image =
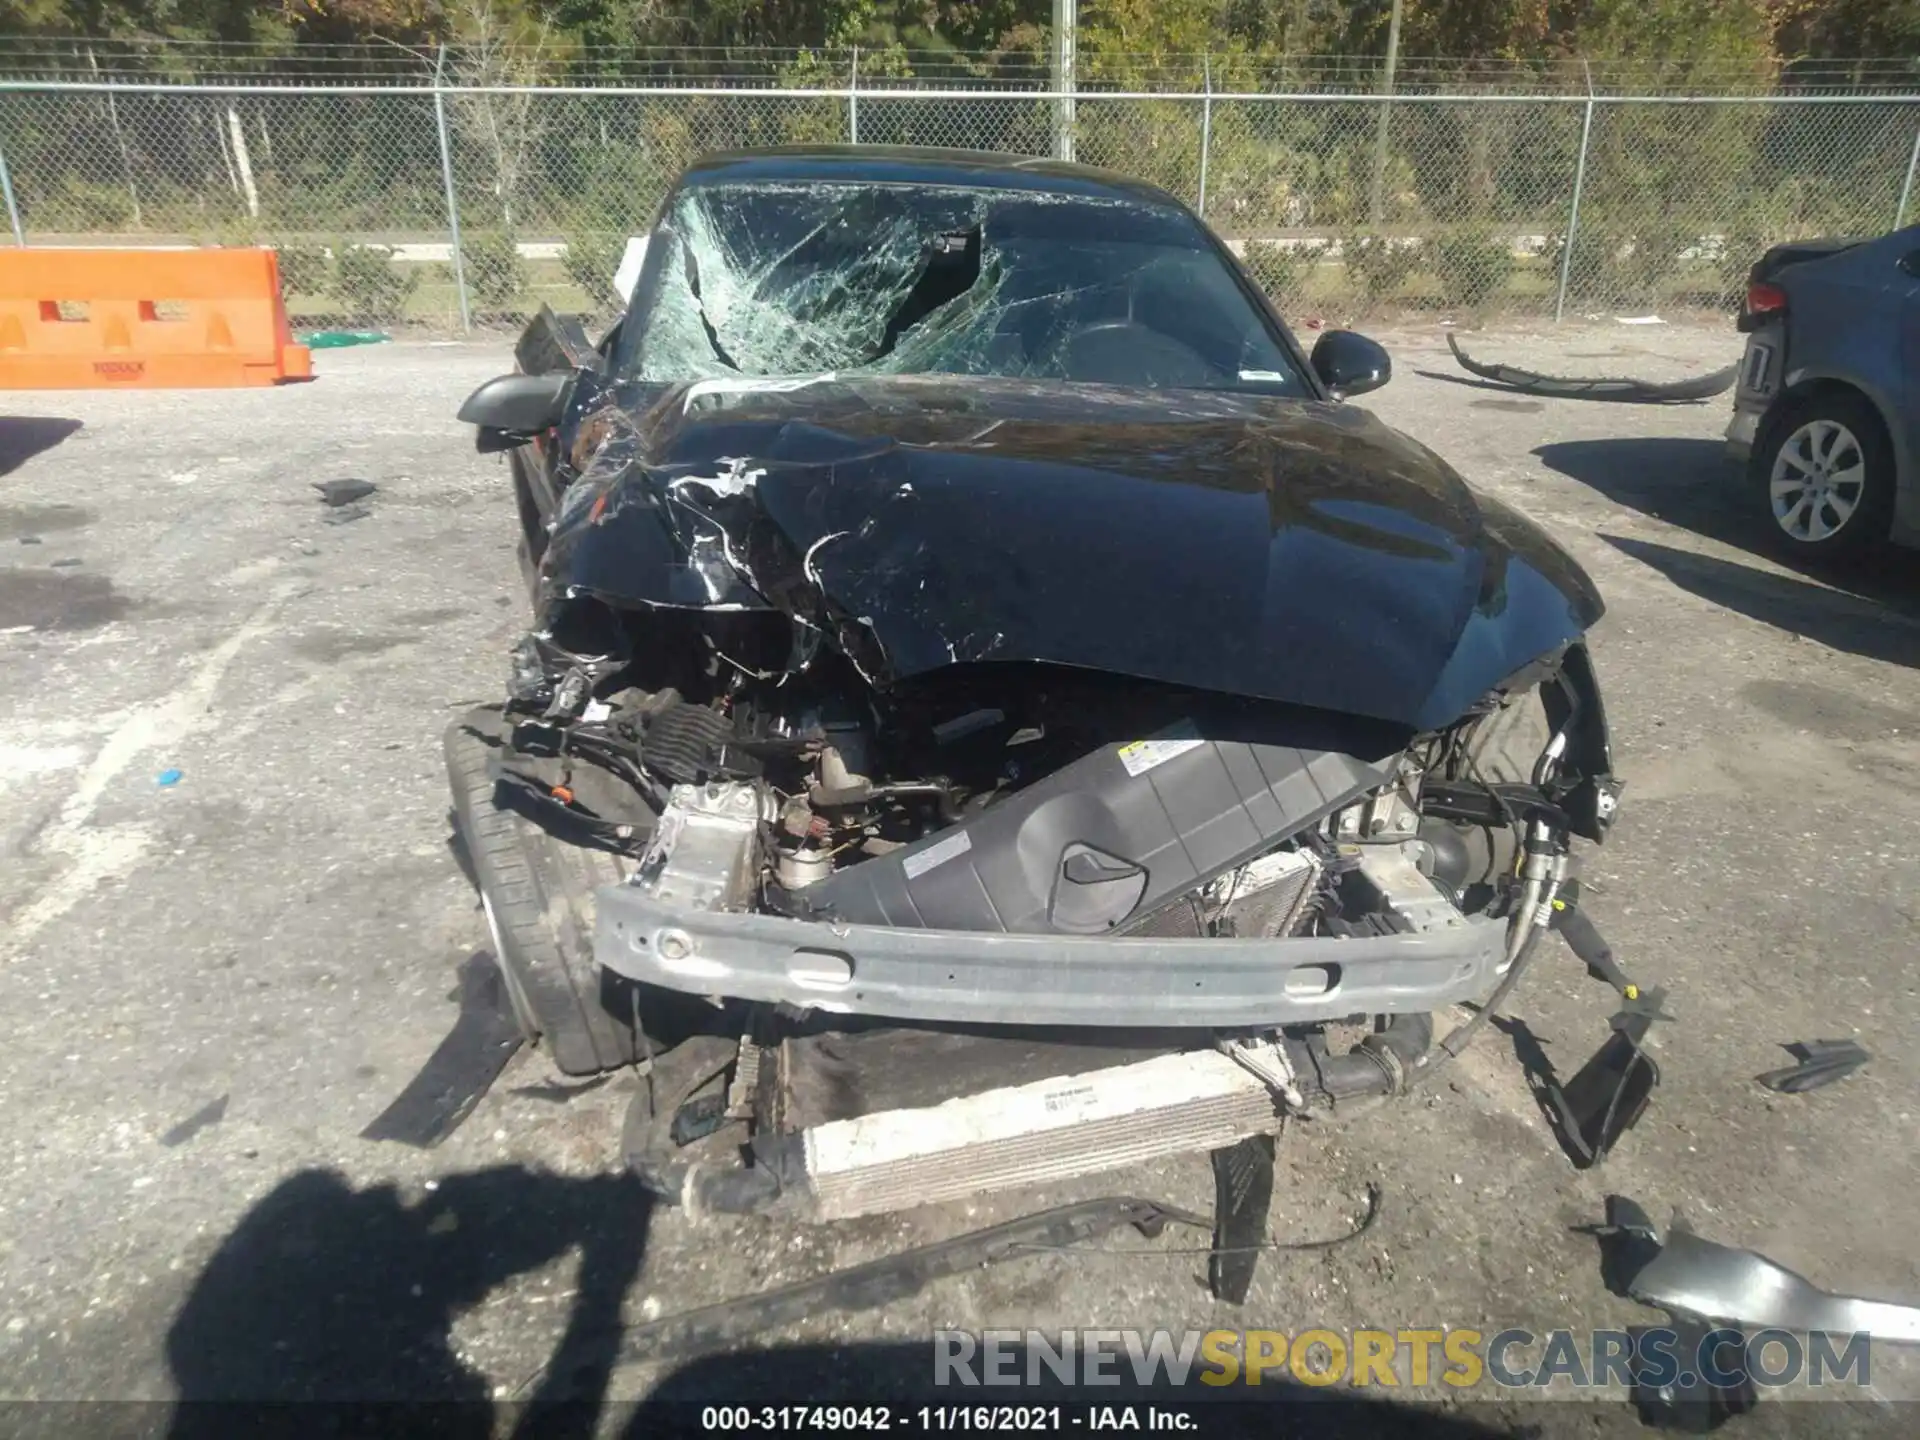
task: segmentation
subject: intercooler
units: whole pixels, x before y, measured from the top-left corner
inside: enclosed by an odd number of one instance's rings
[[[822,1103],[844,1109],[873,1104],[886,1087],[909,1103],[818,1121],[783,1136],[789,1169],[803,1169],[808,1212],[822,1218],[846,1218],[1046,1183],[1226,1145],[1280,1128],[1281,1111],[1268,1084],[1222,1052],[1202,1049],[1155,1054],[1143,1046],[1131,1052],[1147,1058],[1103,1066],[1098,1061],[1127,1053],[1108,1047],[1073,1057],[1067,1045],[1020,1046],[996,1039],[887,1032],[867,1036],[856,1061],[846,1036],[829,1043],[791,1042],[783,1064],[791,1100],[787,1123],[813,1118]],[[927,1104],[916,1104],[928,1062],[944,1059],[977,1074],[986,1068],[1054,1073]],[[876,1073],[883,1048],[899,1080],[891,1085]],[[853,1095],[844,1087],[855,1073],[870,1093]],[[940,1076],[953,1085],[955,1066],[941,1065]]]

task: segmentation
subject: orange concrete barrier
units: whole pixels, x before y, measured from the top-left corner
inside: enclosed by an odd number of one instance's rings
[[[0,388],[167,388],[257,386],[313,377],[309,351],[293,343],[280,291],[276,255],[271,249],[133,250],[15,249],[0,250]]]

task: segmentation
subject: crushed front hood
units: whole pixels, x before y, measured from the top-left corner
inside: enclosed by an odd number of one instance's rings
[[[796,662],[820,642],[841,650],[872,683],[885,684],[962,662],[1043,661],[1432,728],[1453,721],[1492,686],[1588,629],[1603,609],[1591,582],[1567,553],[1516,512],[1474,493],[1433,453],[1349,405],[1209,393],[932,376],[585,388],[570,425],[583,474],[570,488],[544,564],[548,595],[588,593],[615,605],[781,611],[797,622]]]

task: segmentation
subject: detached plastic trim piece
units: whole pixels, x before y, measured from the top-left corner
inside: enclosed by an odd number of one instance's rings
[[[1848,1039],[1799,1042],[1784,1046],[1796,1059],[1796,1065],[1768,1071],[1755,1077],[1757,1083],[1776,1093],[1795,1094],[1806,1093],[1843,1079],[1868,1063],[1870,1055],[1858,1042]]]
[[[1595,399],[1645,403],[1670,403],[1703,400],[1719,395],[1733,386],[1740,367],[1736,364],[1701,377],[1664,383],[1624,377],[1594,378],[1552,377],[1505,365],[1475,361],[1460,348],[1451,332],[1445,337],[1456,361],[1471,374],[1517,390],[1550,397]]]
[[[1328,1021],[1355,1014],[1421,1013],[1484,997],[1493,986],[1507,936],[1504,922],[1477,918],[1436,931],[1350,938],[1312,937],[1253,940],[1001,934],[813,922],[768,915],[699,911],[660,904],[638,887],[620,884],[596,891],[595,959],[614,973],[666,989],[823,1011],[938,1022],[1168,1028],[1279,1025]]]

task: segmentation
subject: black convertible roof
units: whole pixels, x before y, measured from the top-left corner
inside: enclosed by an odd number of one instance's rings
[[[1002,153],[907,146],[796,146],[716,153],[698,160],[682,174],[678,189],[718,184],[787,183],[861,183],[954,186],[1048,192],[1180,206],[1176,197],[1155,186],[1116,173],[1061,161]]]

